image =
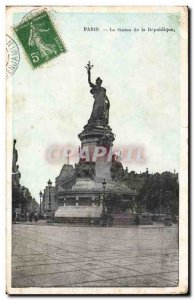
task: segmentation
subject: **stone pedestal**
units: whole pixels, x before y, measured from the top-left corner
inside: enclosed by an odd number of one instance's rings
[[[89,178],[78,178],[77,177],[76,182],[72,187],[72,191],[88,191],[95,190],[96,186],[95,185],[95,181]]]
[[[95,171],[96,169],[95,176],[95,180],[98,182],[102,183],[102,182],[104,178],[106,181],[112,181],[111,174],[111,167],[112,163],[105,160],[104,161],[102,160],[97,160],[95,166]]]
[[[68,221],[67,219],[69,219],[69,222],[73,222],[77,220],[78,221],[83,222],[87,222],[88,219],[91,218],[97,219],[101,217],[102,211],[102,207],[100,206],[60,206],[56,212],[55,215],[55,220],[56,222],[58,218]]]

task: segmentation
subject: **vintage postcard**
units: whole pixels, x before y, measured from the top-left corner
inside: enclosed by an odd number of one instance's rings
[[[186,294],[189,288],[188,267],[188,7],[119,7],[7,6],[6,11],[6,72],[7,118],[7,282],[6,293],[11,294],[77,294],[81,295]]]

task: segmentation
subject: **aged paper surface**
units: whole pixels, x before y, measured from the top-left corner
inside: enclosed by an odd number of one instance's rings
[[[188,289],[188,85],[188,7],[43,7],[7,7],[6,45],[7,109],[7,293],[12,294],[186,294]]]

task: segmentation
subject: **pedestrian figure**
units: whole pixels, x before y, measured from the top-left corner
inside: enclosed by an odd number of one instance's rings
[[[102,226],[105,227],[107,226],[108,218],[107,214],[104,214],[102,217]]]
[[[16,223],[16,219],[17,215],[15,209],[12,214],[12,220],[14,224]]]
[[[108,218],[108,226],[111,227],[112,227],[113,223],[113,219],[112,215],[109,215]]]

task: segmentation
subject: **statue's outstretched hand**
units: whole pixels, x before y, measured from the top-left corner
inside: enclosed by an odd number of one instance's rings
[[[87,65],[84,67],[86,68],[88,73],[90,73],[91,70],[94,65],[91,65],[90,62],[90,60]]]

